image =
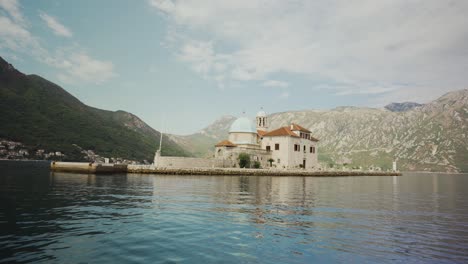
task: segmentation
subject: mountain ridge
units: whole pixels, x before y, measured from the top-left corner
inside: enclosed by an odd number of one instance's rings
[[[1,100],[0,109],[0,138],[17,141],[34,149],[43,149],[63,152],[70,159],[74,160],[83,158],[77,149],[76,145],[85,150],[91,150],[103,156],[112,157],[120,157],[140,161],[152,159],[159,144],[160,133],[149,126],[136,116],[124,111],[110,111],[88,106],[59,86],[35,74],[26,75],[18,71],[10,64],[0,57],[0,96]],[[165,135],[163,154],[186,156],[190,154],[171,140]]]
[[[324,167],[334,166],[338,164],[351,164],[348,166],[379,167],[385,169],[389,169],[393,160],[397,160],[399,167],[404,170],[459,171],[468,171],[468,88],[456,91],[448,92],[432,102],[404,111],[394,112],[383,108],[345,107],[339,107],[329,110],[311,110],[291,111],[269,114],[270,129],[286,125],[292,122],[298,123],[310,130],[320,139],[319,146],[319,159]],[[205,137],[210,139],[212,145],[227,137],[228,129],[234,119],[229,120],[219,120],[207,127],[216,127],[225,128],[210,134],[209,129],[205,129]],[[211,146],[205,153],[211,153],[215,147]],[[198,134],[192,134],[191,138],[197,138]]]

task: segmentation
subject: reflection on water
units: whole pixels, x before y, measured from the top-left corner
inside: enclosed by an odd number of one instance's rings
[[[429,262],[468,262],[468,175],[407,174],[402,177],[358,177],[336,178],[197,176],[115,175],[50,174],[46,169],[5,167],[0,165],[1,170],[0,181],[1,200],[0,215],[0,262],[55,262],[59,263],[102,262],[122,263],[131,262],[221,262],[225,263],[252,262],[298,263],[313,262]]]

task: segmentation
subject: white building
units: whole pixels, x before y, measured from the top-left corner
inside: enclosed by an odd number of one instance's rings
[[[278,128],[273,130],[269,130],[269,124],[267,115],[263,110],[257,113],[255,126],[251,120],[246,117],[240,117],[232,124],[229,131],[228,140],[220,141],[215,147],[215,158],[231,161],[238,166],[237,160],[240,153],[246,153],[250,155],[252,163],[256,161],[260,162],[262,168],[266,168],[271,166],[276,168],[291,169],[299,168],[314,169],[318,169],[317,150],[317,144],[318,140],[311,135],[311,131],[299,125],[293,123],[288,126]]]

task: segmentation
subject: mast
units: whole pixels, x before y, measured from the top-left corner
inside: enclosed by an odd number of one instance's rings
[[[161,155],[162,145],[163,133],[164,127],[163,129],[164,124],[164,120],[163,122],[163,125],[160,132],[160,138],[159,147],[155,154],[154,158],[153,163],[155,166],[158,166],[158,160]]]
[[[161,155],[162,146],[163,134],[165,123],[165,115],[162,115],[162,123],[163,123],[161,128],[160,135],[160,142],[158,151]]]
[[[160,131],[160,140],[158,152],[160,153],[162,148],[162,145],[163,133],[164,132]]]

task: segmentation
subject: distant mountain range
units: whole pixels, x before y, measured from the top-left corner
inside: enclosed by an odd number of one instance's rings
[[[0,138],[17,141],[33,149],[44,149],[48,151],[62,151],[69,160],[79,160],[83,158],[81,153],[76,145],[86,150],[91,150],[102,156],[117,157],[140,161],[145,160],[151,161],[159,144],[160,133],[149,126],[136,116],[124,111],[108,111],[95,108],[86,105],[57,85],[37,75],[25,75],[14,68],[11,64],[0,58]],[[163,155],[190,155],[184,149],[167,137],[163,141]]]
[[[379,167],[383,169],[390,169],[393,160],[397,160],[399,168],[403,170],[462,171],[468,171],[468,89],[448,93],[436,100],[424,105],[413,103],[391,104],[383,109],[351,107],[339,107],[332,110],[323,111],[319,110],[295,111],[270,114],[270,128],[275,128],[295,122],[304,126],[312,131],[314,135],[320,139],[319,146],[319,161],[326,167],[335,166],[339,164],[346,164],[350,167]],[[211,125],[199,132],[189,136],[171,136],[174,140],[196,155],[201,156],[208,156],[212,155],[215,143],[226,138],[230,124],[236,119],[232,116],[226,116],[217,120]]]
[[[296,122],[311,130],[314,136],[319,138],[319,160],[324,167],[346,164],[350,167],[379,167],[385,169],[390,168],[393,160],[397,160],[400,170],[460,171],[468,171],[468,89],[448,93],[438,99],[424,105],[413,103],[393,103],[382,109],[373,108],[341,107],[326,111],[320,110],[294,111],[270,114],[270,129]],[[12,65],[0,58],[0,138],[20,142],[34,149],[44,149],[48,151],[62,151],[71,161],[83,158],[76,145],[85,150],[91,150],[103,156],[112,157],[121,157],[140,161],[152,159],[155,151],[158,147],[160,133],[149,126],[135,115],[122,111],[107,111],[87,106],[60,87],[36,75],[26,75],[15,69]],[[214,144],[226,138],[230,126],[237,117],[225,116],[199,132],[188,136],[164,135],[163,155],[170,155],[209,157],[213,155]]]

